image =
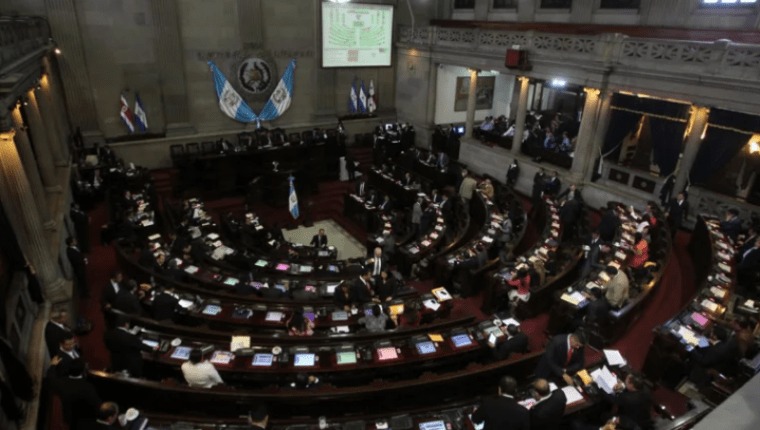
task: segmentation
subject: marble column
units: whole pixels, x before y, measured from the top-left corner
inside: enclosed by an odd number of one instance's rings
[[[570,179],[572,182],[579,183],[583,181],[590,165],[593,166],[594,160],[593,152],[594,148],[594,135],[599,117],[601,103],[600,98],[601,90],[592,88],[585,88],[585,99],[579,131],[576,140],[576,145],[574,149],[574,157],[570,172]]]
[[[528,94],[530,79],[527,77],[522,76],[517,78],[519,85],[519,92],[515,126],[515,133],[513,137],[511,152],[515,154],[519,153],[521,146],[525,129],[525,125],[527,114],[528,98]]]
[[[46,229],[54,229],[55,223],[50,215],[45,191],[37,164],[26,129],[21,113],[20,108],[16,107],[11,112],[14,131],[15,131],[14,141],[28,179],[33,196],[37,205],[38,211]]]
[[[596,160],[600,155],[609,126],[612,111],[611,104],[613,93],[609,91],[601,91],[599,113],[594,133],[592,149],[589,156],[594,160],[586,164],[586,168],[582,174],[581,181],[585,181],[590,180]]]
[[[160,75],[160,82],[167,135],[179,135],[195,132],[190,124],[185,71],[179,14],[179,7],[176,0],[152,0],[150,4],[154,27],[154,47],[156,54],[156,62]]]
[[[475,116],[477,91],[478,71],[477,69],[470,69],[469,91],[468,96],[465,129],[465,138],[472,138]]]
[[[42,181],[47,191],[60,192],[62,188],[58,181],[55,169],[53,156],[51,153],[46,130],[41,118],[34,90],[30,90],[27,94],[27,102],[24,108],[31,136],[32,143],[37,160]]]
[[[35,267],[46,300],[55,303],[69,300],[71,295],[56,263],[45,235],[39,213],[34,200],[30,186],[14,142],[15,130],[0,132],[0,200],[17,237],[21,249],[27,258]]]
[[[689,173],[701,146],[701,145],[708,121],[710,111],[708,107],[692,106],[689,122],[689,129],[682,155],[678,165],[673,190],[673,195],[682,190],[688,185]]]
[[[427,100],[427,107],[425,119],[425,126],[428,128],[425,139],[426,144],[423,148],[432,150],[432,142],[431,135],[435,128],[436,101],[437,95],[437,76],[439,64],[431,60],[433,59],[428,59],[430,62],[429,66]],[[420,139],[419,133],[417,139]]]
[[[71,141],[72,131],[69,119],[65,95],[60,77],[59,70],[56,66],[54,57],[52,58],[43,58],[43,67],[45,71],[45,79],[47,80],[58,115],[59,130],[62,134],[64,145],[64,152],[67,160],[71,160]]]
[[[58,122],[58,113],[50,92],[50,86],[47,78],[43,75],[39,84],[39,89],[35,93],[40,113],[40,117],[44,124],[47,135],[47,140],[56,166],[66,166],[68,163],[64,153],[65,139],[63,139]]]

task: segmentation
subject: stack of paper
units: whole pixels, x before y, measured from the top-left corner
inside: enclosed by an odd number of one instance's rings
[[[526,399],[518,402],[520,405],[527,409],[531,409],[537,402],[534,398],[530,397]]]
[[[607,361],[610,366],[623,366],[628,363],[618,350],[604,349],[603,351]]]
[[[562,388],[562,390],[566,397],[566,406],[574,403],[580,402],[584,400],[583,395],[573,386],[566,386]]]
[[[616,376],[610,372],[606,366],[605,366],[592,372],[591,376],[596,384],[604,391],[609,394],[614,394],[614,388],[617,384],[619,382]]]
[[[574,305],[577,305],[585,300],[585,296],[579,292],[578,293],[577,291],[570,294],[564,293],[562,294],[561,299]]]

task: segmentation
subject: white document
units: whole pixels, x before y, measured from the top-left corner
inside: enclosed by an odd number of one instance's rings
[[[597,385],[608,394],[614,394],[614,387],[617,385],[618,381],[617,377],[609,371],[609,370],[605,365],[603,367],[592,372],[591,375],[592,378]]]
[[[562,390],[566,397],[566,405],[568,405],[579,402],[584,400],[583,395],[573,386],[566,386],[562,388]]]
[[[628,363],[618,350],[603,349],[603,351],[607,361],[610,366],[623,366]]]

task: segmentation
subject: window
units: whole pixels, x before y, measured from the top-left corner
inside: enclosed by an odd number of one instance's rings
[[[757,0],[701,0],[701,5],[709,7],[721,7],[744,6],[751,6],[757,3]]]
[[[640,0],[601,0],[600,9],[639,9],[640,5]]]
[[[475,0],[455,0],[454,3],[454,8],[457,9],[474,9]]]
[[[572,4],[572,0],[541,0],[541,9],[570,9]]]
[[[493,9],[513,9],[517,8],[517,0],[493,0],[493,6],[492,4]]]

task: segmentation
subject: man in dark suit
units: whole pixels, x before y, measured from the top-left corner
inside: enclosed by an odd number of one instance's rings
[[[121,288],[114,298],[111,304],[112,309],[118,310],[129,315],[142,315],[142,306],[139,299],[136,295],[136,287],[131,288]]]
[[[318,248],[326,248],[328,244],[328,239],[325,233],[325,229],[319,229],[318,234],[314,235],[311,241],[311,246]]]
[[[472,422],[476,424],[483,424],[483,430],[529,430],[529,411],[517,403],[514,398],[517,387],[517,382],[512,376],[504,376],[499,380],[498,396],[484,399],[482,403],[475,411],[471,417]]]
[[[753,284],[757,274],[760,269],[760,238],[755,239],[753,247],[746,250],[740,255],[739,254],[740,261],[737,265],[737,273],[738,283],[744,287],[747,287]]]
[[[142,343],[141,338],[130,332],[128,319],[119,318],[116,323],[116,327],[106,332],[104,336],[104,342],[111,355],[111,370],[115,372],[126,370],[133,377],[138,378],[142,376],[143,362],[141,351],[153,351],[153,348]]]
[[[378,205],[378,209],[384,213],[387,214],[391,212],[393,207],[393,205],[389,195],[386,194],[384,197],[382,202]]]
[[[554,430],[558,429],[564,414],[566,403],[566,397],[563,391],[559,389],[552,392],[547,379],[536,379],[532,385],[532,393],[533,397],[537,402],[530,410],[530,426],[531,430]]]
[[[561,188],[561,181],[558,176],[558,172],[554,170],[552,177],[547,180],[544,189],[545,194],[547,194],[553,197],[557,195]]]
[[[87,282],[86,270],[87,260],[78,247],[77,239],[70,237],[66,239],[66,255],[72,267],[76,285],[79,291],[80,297],[84,298],[89,297],[89,288]]]
[[[564,379],[567,384],[573,384],[571,375],[580,370],[584,367],[584,345],[581,335],[577,333],[566,335],[558,335],[553,337],[547,346],[544,354],[539,362],[535,371],[535,376],[539,378],[544,378],[557,380]]]
[[[155,294],[152,301],[151,312],[153,318],[158,321],[173,320],[177,312],[180,308],[178,299],[164,289],[164,288],[160,286],[156,287]]]
[[[600,237],[599,232],[595,230],[591,232],[591,236],[589,242],[584,246],[585,254],[584,262],[581,270],[580,279],[585,279],[590,274],[592,270],[596,269],[598,270],[604,267],[603,265],[599,264],[599,259],[601,252],[600,252],[602,243]]]
[[[117,270],[113,272],[107,284],[104,288],[102,294],[101,300],[102,306],[106,309],[110,309],[114,302],[119,292],[123,288],[124,288],[122,284],[123,280],[123,276],[121,272]]]
[[[64,311],[55,311],[51,314],[51,318],[46,325],[45,330],[45,340],[51,358],[57,354],[62,341],[68,338],[73,338],[73,334],[68,325],[70,322],[68,312]]]
[[[76,203],[72,203],[70,210],[70,218],[74,226],[77,238],[77,241],[83,252],[89,252],[89,216],[83,211],[82,211]]]
[[[80,430],[86,427],[87,423],[92,422],[96,417],[101,401],[93,385],[84,378],[86,367],[85,363],[80,357],[70,363],[65,376],[57,375],[56,368],[60,365],[52,361],[53,366],[48,370],[48,376],[52,390],[59,396],[64,419],[71,430]]]
[[[546,185],[545,172],[543,168],[539,168],[539,169],[534,176],[533,180],[532,193],[532,203],[534,207],[539,204]]]
[[[373,297],[373,293],[370,281],[372,274],[371,269],[365,269],[365,271],[352,283],[350,293],[350,301],[354,304],[363,304],[372,302]]]
[[[613,207],[607,207],[604,211],[598,227],[599,234],[602,241],[611,243],[614,240],[620,225],[620,221]]]
[[[615,394],[608,394],[602,391],[607,401],[617,406],[616,416],[620,418],[617,428],[624,429],[631,429],[644,430],[651,429],[653,424],[650,413],[652,406],[652,398],[641,377],[630,373],[626,378],[624,383],[619,383],[615,388]]]
[[[73,333],[69,332],[70,333],[63,334],[61,340],[53,358],[51,360],[51,366],[56,375],[60,377],[65,377],[69,374],[69,370],[73,361],[79,359],[80,355],[76,348],[77,342]]]
[[[248,421],[251,430],[265,430],[268,425],[269,417],[267,408],[263,405],[258,405],[250,410],[248,414]]]
[[[580,199],[575,198],[564,201],[560,209],[559,214],[561,227],[562,241],[566,242],[575,238],[577,234],[578,225],[582,214],[582,203]]]
[[[698,386],[705,386],[710,382],[711,378],[707,370],[714,369],[722,373],[730,373],[741,357],[737,337],[731,333],[720,327],[713,329],[711,339],[714,343],[706,348],[697,348],[690,354],[691,366],[689,379]]]
[[[520,330],[519,326],[510,323],[505,330],[504,326],[501,327],[502,331],[507,335],[507,340],[497,345],[489,343],[489,347],[492,348],[494,357],[498,360],[502,360],[508,358],[513,353],[524,353],[528,351],[529,340],[527,335]]]
[[[117,423],[119,413],[119,409],[117,404],[113,402],[103,402],[98,409],[95,420],[84,424],[80,426],[79,430],[118,430]]]
[[[747,231],[746,237],[742,245],[738,248],[737,253],[737,262],[741,262],[743,257],[744,253],[754,247],[755,247],[755,243],[760,236],[758,236],[758,226],[750,225]]]
[[[739,212],[736,208],[732,208],[727,211],[724,220],[720,222],[720,230],[727,236],[732,240],[736,240],[742,229],[742,222],[739,216]]]
[[[674,236],[688,215],[688,204],[684,192],[677,193],[676,199],[672,199],[669,204],[666,213],[672,237]]]

